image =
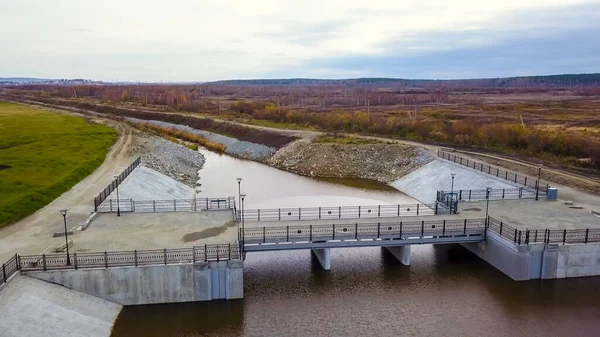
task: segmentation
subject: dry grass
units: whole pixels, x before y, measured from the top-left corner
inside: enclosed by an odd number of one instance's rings
[[[198,145],[194,147],[193,145],[185,145],[193,149],[197,150],[198,146],[202,146],[209,150],[217,152],[223,152],[226,150],[225,146],[219,143],[212,142],[200,136],[178,130],[174,128],[168,128],[162,127],[147,123],[134,123],[130,122],[130,124],[139,129],[148,132],[156,134],[162,137],[177,143],[180,143],[179,140],[184,140]]]

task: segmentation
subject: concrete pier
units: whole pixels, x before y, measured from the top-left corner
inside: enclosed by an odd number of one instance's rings
[[[331,249],[329,248],[325,248],[321,249],[311,249],[312,253],[316,256],[320,263],[323,269],[328,270],[332,269],[331,268]]]
[[[26,272],[28,276],[53,283],[122,305],[136,305],[204,301],[216,299],[238,299],[243,298],[243,262],[238,260],[228,261],[174,265],[160,265],[99,269],[73,270],[65,270]]]
[[[407,245],[405,246],[400,246],[384,247],[384,249],[388,250],[396,259],[404,265],[406,266],[410,266],[411,245]]]

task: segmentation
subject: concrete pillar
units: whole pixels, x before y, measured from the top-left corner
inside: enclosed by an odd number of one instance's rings
[[[385,247],[390,253],[404,265],[409,266],[410,264],[411,247],[410,245],[406,245],[404,246],[399,246]]]
[[[331,252],[330,248],[322,248],[320,249],[311,249],[312,253],[316,256],[320,263],[323,269],[328,270],[330,270],[331,266]]]

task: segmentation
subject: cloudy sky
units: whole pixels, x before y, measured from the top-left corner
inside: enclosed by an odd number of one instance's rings
[[[232,0],[106,0],[98,1],[76,0],[0,0],[0,77],[86,78],[100,80],[139,81],[203,81],[229,79],[304,77],[317,78],[382,77],[419,78],[461,78],[592,72],[600,72],[600,1],[540,0],[300,0],[256,0],[252,1]]]

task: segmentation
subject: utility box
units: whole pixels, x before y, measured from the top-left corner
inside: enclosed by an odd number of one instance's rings
[[[547,199],[550,200],[557,200],[558,198],[558,189],[553,187],[549,187],[547,193]]]

